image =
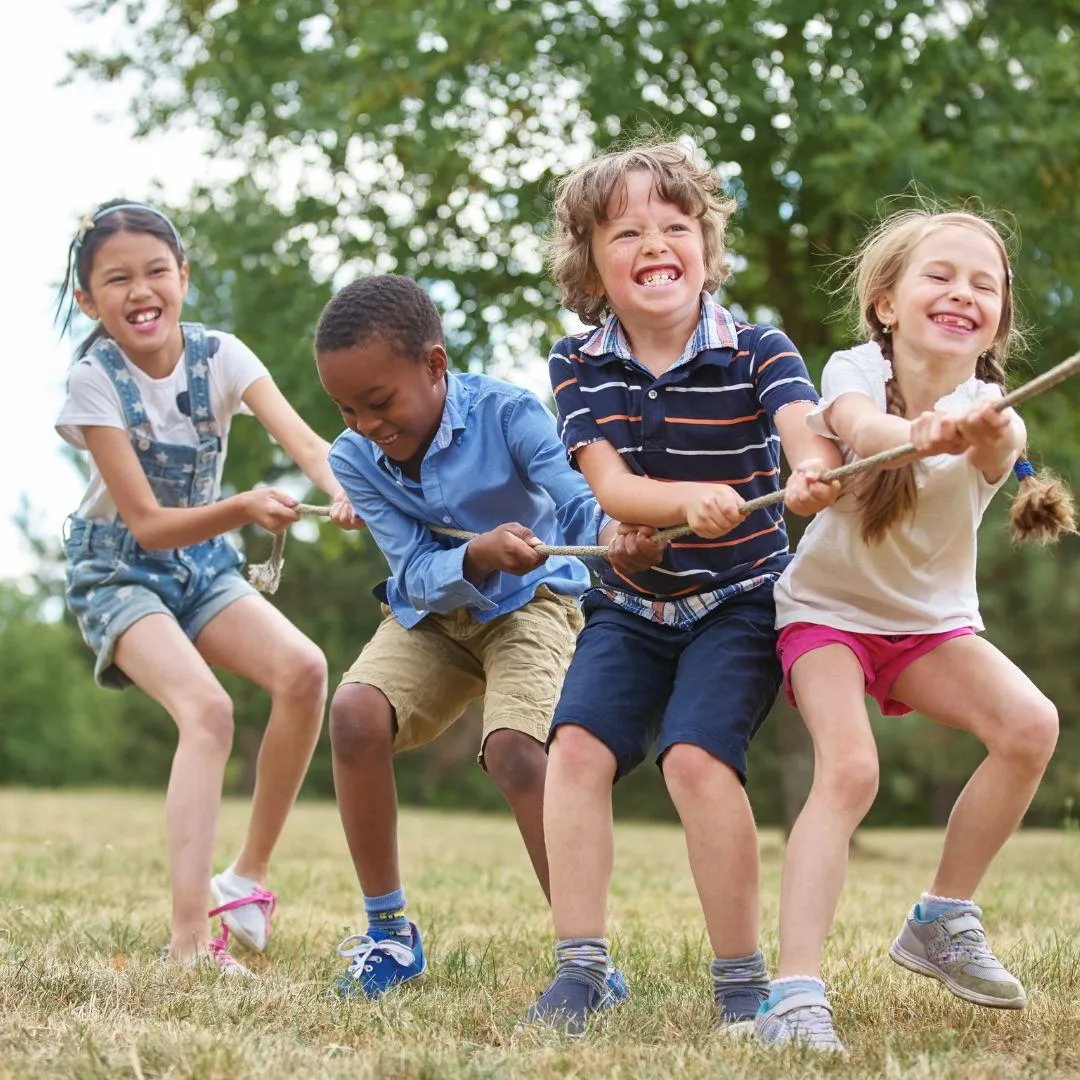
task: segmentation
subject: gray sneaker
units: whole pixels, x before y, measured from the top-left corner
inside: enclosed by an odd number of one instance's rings
[[[917,904],[908,916],[900,933],[889,949],[890,958],[908,970],[940,980],[954,995],[969,1002],[987,1007],[1019,1009],[1027,1005],[1027,995],[1021,983],[1007,971],[989,948],[980,919],[982,912],[976,905],[968,905],[951,909],[932,921],[924,922],[916,919]]]
[[[761,1042],[768,1046],[780,1048],[789,1046],[802,1047],[821,1053],[832,1053],[847,1058],[848,1052],[835,1033],[832,1021],[832,1008],[824,994],[819,991],[805,990],[790,994],[771,1007],[764,1005],[755,1017],[754,1028]]]
[[[614,1006],[620,1000],[606,982],[583,970],[571,970],[559,973],[530,1009],[520,1027],[526,1024],[544,1024],[562,1031],[574,1039],[585,1034],[588,1023],[593,1016]]]

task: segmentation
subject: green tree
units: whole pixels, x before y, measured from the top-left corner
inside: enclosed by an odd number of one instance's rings
[[[130,30],[116,50],[76,55],[74,66],[92,79],[141,78],[132,107],[142,132],[192,122],[207,134],[213,158],[235,163],[237,180],[198,186],[179,217],[192,246],[199,316],[240,331],[269,363],[289,398],[325,433],[338,426],[308,360],[313,320],[334,282],[358,272],[392,270],[412,274],[431,287],[446,315],[452,357],[460,368],[536,365],[563,324],[541,261],[552,180],[594,150],[640,131],[690,135],[724,176],[741,209],[731,238],[736,264],[724,301],[751,316],[778,320],[801,347],[815,375],[830,350],[848,339],[830,292],[830,273],[881,208],[881,197],[920,186],[947,203],[975,199],[1013,215],[1024,233],[1016,267],[1021,299],[1038,333],[1032,367],[1043,368],[1080,345],[1072,311],[1080,260],[1080,147],[1074,136],[1080,69],[1076,0],[934,3],[929,0],[868,0],[847,4],[784,0],[478,0],[470,4],[433,0],[421,7],[399,0],[171,0],[149,7],[132,0],[92,0],[83,7],[94,17],[123,17]],[[1057,392],[1025,409],[1037,450],[1063,470],[1077,458],[1075,393]],[[794,801],[799,770],[780,772],[779,743],[789,756],[799,739],[782,704],[758,755],[766,794],[786,785]],[[237,431],[229,476],[240,486],[286,468],[279,458],[268,472],[266,439],[250,428]],[[1046,555],[1000,560],[1025,598],[1054,599],[1048,590],[1023,591],[1048,576]],[[1053,659],[1024,649],[1018,622],[1016,645],[1036,679],[1073,692],[1051,673]],[[312,619],[313,637],[333,636],[339,593],[332,608]],[[897,788],[917,792],[928,771],[912,755],[910,783]],[[1057,563],[1074,578],[1080,558],[1073,543]],[[993,610],[1006,582],[995,573],[988,584]],[[1052,605],[1023,613],[1033,623],[1054,617]],[[327,561],[317,575],[321,583],[335,579]]]

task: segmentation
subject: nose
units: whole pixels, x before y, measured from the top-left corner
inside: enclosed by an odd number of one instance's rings
[[[658,230],[650,230],[642,233],[642,251],[646,253],[659,253],[667,249],[666,236]]]
[[[953,281],[950,291],[950,297],[960,302],[967,303],[971,302],[973,297],[971,285],[966,279],[959,277]]]

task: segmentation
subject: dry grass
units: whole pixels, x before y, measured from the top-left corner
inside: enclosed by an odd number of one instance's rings
[[[1011,841],[980,894],[993,944],[1028,986],[1032,1004],[1020,1014],[977,1009],[893,965],[884,953],[907,907],[931,876],[941,836],[933,832],[863,833],[828,952],[828,973],[840,1032],[853,1054],[845,1064],[723,1039],[714,1033],[706,966],[709,957],[680,832],[671,826],[623,824],[618,827],[611,931],[634,996],[577,1045],[545,1030],[513,1035],[513,1026],[550,975],[552,933],[548,914],[509,818],[433,812],[402,814],[401,844],[411,911],[422,926],[432,963],[426,980],[375,1003],[339,1003],[323,993],[340,964],[332,946],[359,923],[360,900],[333,805],[309,803],[297,808],[277,856],[274,883],[281,902],[269,955],[252,960],[259,982],[164,972],[155,957],[168,932],[161,798],[149,794],[0,792],[0,1078],[98,1077],[293,1080],[298,1077],[399,1078],[678,1077],[682,1080],[755,1077],[1022,1078],[1080,1075],[1080,837],[1075,833],[1026,833]],[[763,836],[765,951],[774,958],[781,839],[770,832]],[[247,807],[230,802],[224,810],[220,855],[227,858],[241,837]]]

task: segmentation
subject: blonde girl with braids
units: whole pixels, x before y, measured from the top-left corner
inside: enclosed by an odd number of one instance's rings
[[[832,355],[823,372],[821,404],[806,418],[813,430],[836,441],[849,461],[911,442],[919,458],[871,476],[814,519],[776,587],[778,646],[789,696],[800,711],[815,744],[813,789],[789,837],[782,878],[778,975],[756,1019],[757,1034],[768,1044],[800,1043],[819,1050],[843,1053],[821,977],[821,955],[843,884],[851,835],[874,801],[879,765],[864,696],[873,697],[886,717],[916,710],[942,725],[971,731],[988,751],[953,807],[936,876],[908,915],[889,955],[902,966],[941,981],[953,994],[984,1007],[1023,1008],[1027,994],[990,950],[973,896],[992,860],[1024,816],[1056,744],[1058,723],[1056,708],[1009,659],[982,637],[976,586],[976,532],[986,507],[1015,467],[1023,481],[1012,511],[1014,533],[1044,542],[1073,527],[1070,497],[1054,479],[1036,477],[1023,454],[1026,428],[1014,409],[997,412],[1007,351],[1014,336],[1012,274],[1004,241],[989,221],[973,213],[908,211],[887,219],[853,256],[853,289],[867,343]]]

